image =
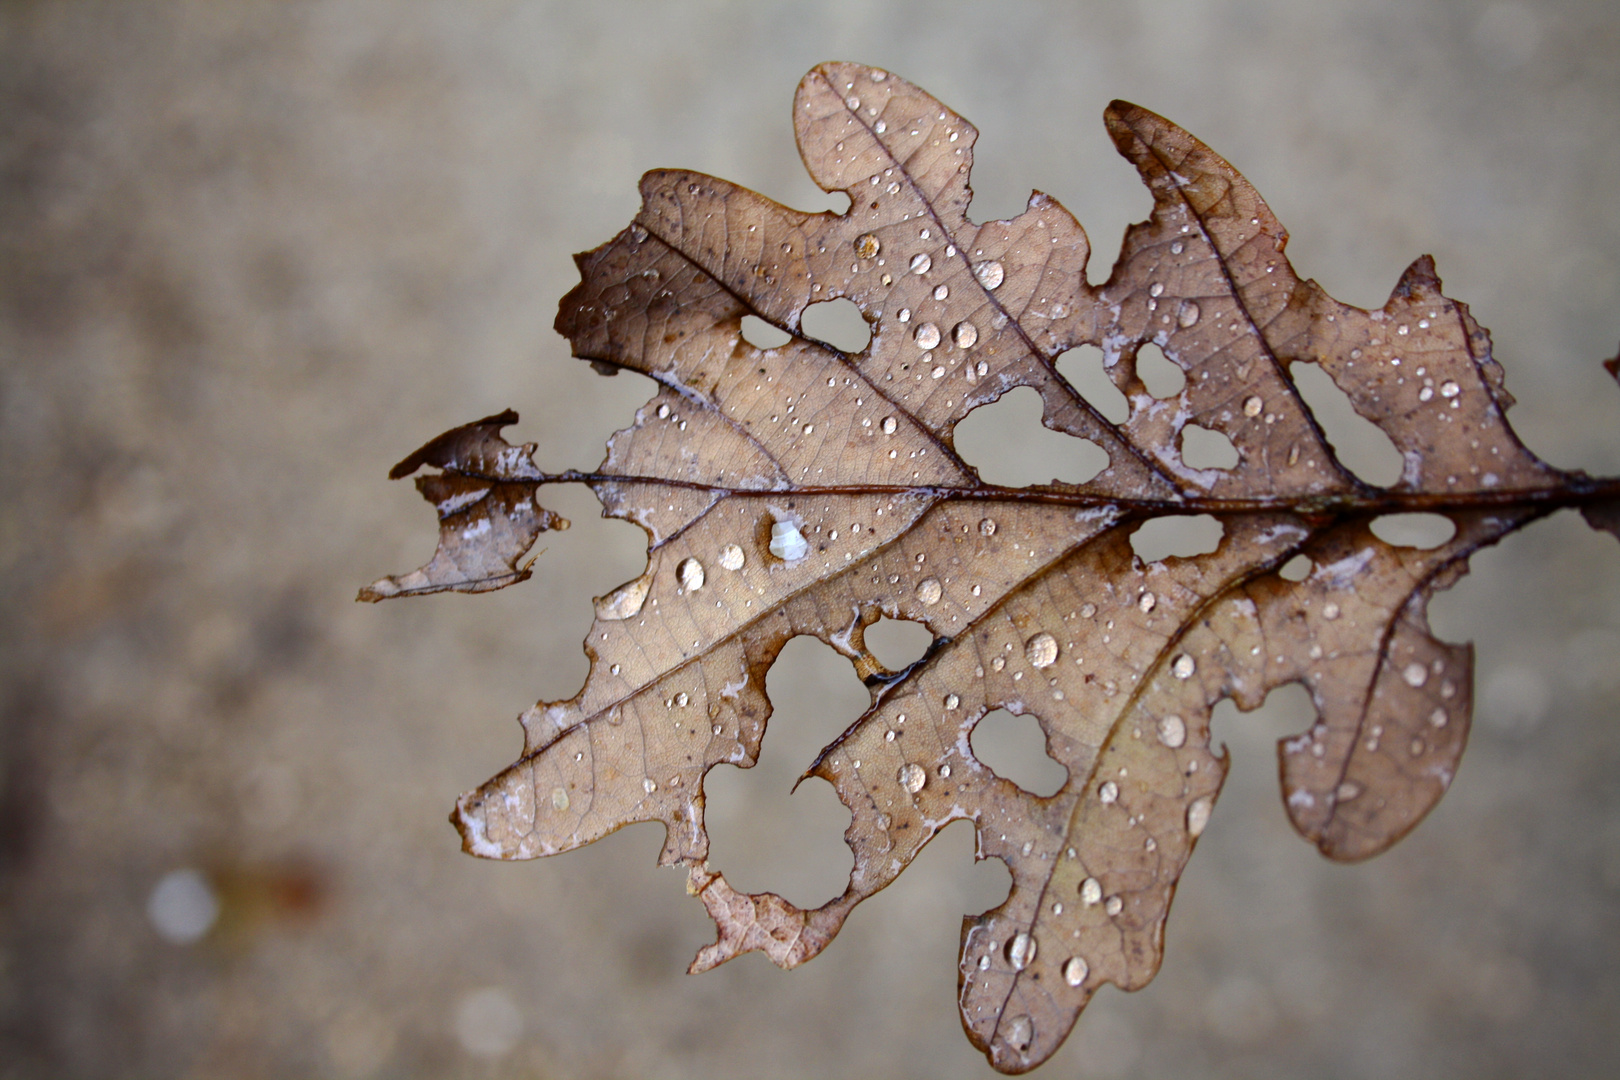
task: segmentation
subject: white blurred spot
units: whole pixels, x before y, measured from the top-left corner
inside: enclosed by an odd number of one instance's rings
[[[219,910],[218,900],[206,877],[196,869],[182,868],[166,874],[152,890],[147,903],[147,915],[159,935],[172,944],[189,945],[201,939],[215,923]]]
[[[462,998],[457,1008],[455,1024],[457,1038],[464,1050],[478,1057],[495,1058],[503,1056],[512,1050],[523,1032],[523,1017],[508,993],[498,988],[488,987],[470,992]]]

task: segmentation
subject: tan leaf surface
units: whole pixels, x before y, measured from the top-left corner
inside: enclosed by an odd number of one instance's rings
[[[981,857],[1003,859],[1013,876],[1006,902],[963,923],[959,1000],[966,1032],[1000,1071],[1023,1072],[1051,1056],[1099,985],[1138,989],[1156,973],[1173,890],[1220,792],[1227,759],[1209,740],[1211,708],[1224,697],[1253,709],[1273,687],[1298,681],[1313,695],[1318,722],[1278,746],[1285,804],[1297,829],[1332,859],[1375,855],[1411,830],[1447,789],[1467,738],[1472,651],[1434,639],[1425,621],[1428,598],[1464,574],[1469,553],[1564,505],[1611,529],[1619,485],[1549,468],[1521,445],[1503,416],[1510,403],[1485,333],[1419,258],[1379,311],[1346,307],[1291,271],[1284,230],[1248,183],[1206,146],[1152,112],[1115,102],[1106,123],[1154,195],[1152,217],[1130,229],[1109,282],[1087,284],[1088,238],[1064,207],[1038,192],[1018,218],[976,225],[967,216],[974,127],[916,87],[879,70],[828,63],[802,81],[792,110],[802,155],[816,182],[851,199],[847,213],[802,214],[716,178],[673,170],[648,173],[637,219],[607,245],[578,257],[583,282],[563,300],[556,327],[593,366],[641,371],[660,386],[595,472],[545,476],[495,434],[511,412],[449,433],[400,464],[444,469],[421,483],[442,514],[441,549],[426,569],[372,586],[363,598],[447,588],[495,588],[528,575],[514,561],[553,519],[532,502],[540,483],[589,482],[609,514],[639,523],[650,537],[646,574],[601,599],[586,645],[591,672],[577,697],[529,709],[522,758],[459,802],[453,817],[470,853],[509,860],[563,852],[640,820],[666,824],[662,863],[680,864],[719,928],[693,972],[758,949],[786,968],[817,955],[860,901],[885,886],[952,820],[974,821]],[[813,634],[846,655],[872,691],[871,707],[809,766],[849,808],[854,866],[845,893],[816,910],[734,890],[707,860],[703,779],[715,764],[753,765],[770,710],[764,676],[787,640]],[[1022,385],[1041,395],[1045,425],[1101,446],[1109,466],[1087,483],[1009,489],[984,483],[955,450],[952,428],[971,411]],[[1405,457],[1395,486],[1372,488],[1341,465],[1289,374],[1292,363],[1317,363]],[[1023,791],[973,758],[973,725],[995,708],[1036,716],[1069,781],[1050,798]],[[1153,517],[1212,513],[1225,531],[1214,553],[1143,563],[1130,535]],[[1098,345],[1131,413],[1113,425],[1055,372],[1056,356],[1086,342]],[[840,297],[855,302],[873,332],[867,349],[847,355],[800,332],[807,306]],[[934,643],[915,665],[891,672],[865,647],[864,630],[883,616],[922,623]],[[1370,527],[1381,513],[1445,513],[1456,534],[1432,550],[1387,544]],[[1188,424],[1224,434],[1238,451],[1232,469],[1189,467],[1178,450]],[[1154,344],[1187,375],[1179,394],[1155,399],[1135,372],[1138,349]],[[756,315],[795,335],[780,349],[757,350],[740,335],[743,316]],[[1301,555],[1310,563],[1302,580],[1278,571]]]

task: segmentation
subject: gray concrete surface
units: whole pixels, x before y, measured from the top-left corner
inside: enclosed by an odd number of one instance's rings
[[[649,392],[636,377],[596,378],[550,330],[556,301],[576,279],[569,255],[605,241],[631,218],[639,173],[661,165],[708,170],[809,210],[829,205],[800,169],[788,116],[795,82],[817,60],[863,59],[926,86],[978,125],[975,217],[1014,213],[1033,186],[1058,196],[1091,232],[1099,278],[1147,196],[1106,141],[1099,114],[1112,97],[1131,99],[1181,122],[1246,171],[1292,231],[1295,264],[1344,301],[1379,304],[1411,258],[1432,251],[1448,287],[1494,331],[1525,440],[1556,464],[1620,473],[1620,394],[1596,365],[1620,340],[1620,9],[1610,2],[853,3],[8,3],[0,7],[0,705],[0,1077],[951,1077],[989,1074],[960,1033],[953,1003],[959,915],[994,903],[1005,879],[972,863],[966,826],[949,830],[899,884],[863,907],[827,954],[789,974],[753,956],[696,979],[680,974],[710,930],[676,874],[653,869],[659,838],[644,826],[562,859],[502,866],[463,857],[444,814],[519,750],[518,711],[578,689],[590,599],[638,571],[640,533],[598,520],[584,491],[557,500],[576,528],[548,539],[535,581],[502,594],[361,607],[350,602],[358,584],[417,564],[432,546],[428,509],[385,470],[429,434],[512,405],[545,467],[589,466]],[[1362,867],[1329,866],[1289,832],[1276,796],[1271,742],[1301,718],[1298,699],[1220,720],[1236,772],[1176,901],[1162,975],[1141,994],[1103,992],[1043,1076],[1595,1077],[1620,1066],[1620,546],[1564,515],[1475,560],[1475,574],[1435,605],[1439,631],[1479,643],[1480,709],[1473,745],[1447,802],[1397,850]],[[759,770],[715,781],[716,858],[744,885],[830,894],[845,864],[830,796],[787,783],[860,702],[847,670],[798,645],[798,669],[771,674],[781,709]]]

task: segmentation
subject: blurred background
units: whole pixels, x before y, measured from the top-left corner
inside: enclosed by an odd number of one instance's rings
[[[1485,3],[1439,0],[985,3],[10,3],[0,13],[0,1077],[943,1077],[991,1075],[961,1033],[954,1004],[959,917],[1000,902],[1006,873],[972,863],[969,826],[953,826],[813,964],[782,974],[756,954],[694,979],[681,972],[713,930],[679,873],[655,870],[658,830],[642,825],[563,858],[510,866],[466,858],[445,818],[454,800],[517,755],[521,709],[578,690],[592,598],[641,571],[644,539],[631,525],[602,522],[583,488],[547,499],[575,528],[546,536],[534,581],[494,595],[357,606],[358,585],[420,564],[433,549],[433,514],[387,467],[438,431],[513,406],[543,468],[590,467],[651,391],[637,375],[600,379],[550,330],[557,300],[577,279],[570,255],[608,240],[636,213],[638,175],[661,165],[709,171],[811,211],[836,204],[803,175],[788,115],[795,83],[814,62],[847,58],[885,67],[927,88],[979,126],[973,217],[1014,215],[1035,186],[1067,204],[1091,234],[1097,281],[1150,199],[1103,133],[1102,108],[1118,96],[1169,115],[1243,169],[1291,231],[1294,265],[1344,301],[1377,307],[1412,258],[1433,252],[1447,288],[1493,330],[1525,442],[1556,465],[1620,473],[1620,391],[1598,366],[1620,339],[1620,9],[1609,0]],[[1620,546],[1565,513],[1474,559],[1474,574],[1433,606],[1441,636],[1477,642],[1479,705],[1472,745],[1448,799],[1405,843],[1365,866],[1331,866],[1289,831],[1276,792],[1273,740],[1307,722],[1303,695],[1278,692],[1258,714],[1220,713],[1235,771],[1171,913],[1164,970],[1145,992],[1103,990],[1042,1076],[1589,1077],[1620,1067]],[[801,638],[769,679],[778,710],[758,769],[716,771],[709,789],[715,860],[737,884],[813,904],[836,893],[849,865],[830,788],[790,782],[865,700],[846,664]]]

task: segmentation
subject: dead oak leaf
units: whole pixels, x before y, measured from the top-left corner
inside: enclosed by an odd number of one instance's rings
[[[1593,524],[1614,531],[1619,485],[1549,468],[1521,445],[1504,418],[1510,402],[1486,334],[1419,258],[1380,311],[1346,307],[1295,274],[1283,254],[1287,234],[1245,179],[1199,141],[1147,110],[1117,102],[1106,112],[1110,134],[1154,194],[1152,217],[1130,229],[1108,283],[1087,284],[1088,238],[1064,207],[1038,192],[1018,218],[976,225],[967,216],[973,127],[916,87],[877,69],[828,63],[802,81],[792,112],[804,161],[820,187],[850,196],[847,213],[803,214],[713,177],[671,170],[646,174],[638,218],[608,245],[578,257],[583,282],[563,300],[556,326],[598,370],[635,369],[660,387],[594,473],[542,474],[497,436],[512,412],[443,435],[395,469],[442,468],[419,484],[441,512],[441,549],[426,569],[370,587],[363,599],[444,588],[491,589],[528,576],[515,560],[554,519],[532,501],[543,483],[588,482],[609,514],[638,522],[650,536],[646,573],[598,602],[579,696],[530,709],[521,760],[459,801],[453,818],[470,853],[514,860],[569,850],[636,821],[666,824],[662,863],[683,865],[720,932],[691,965],[698,972],[755,949],[788,968],[824,949],[858,902],[890,883],[938,831],[958,818],[975,822],[980,856],[1003,859],[1013,876],[1005,903],[964,923],[959,1002],[968,1035],[1001,1071],[1023,1072],[1050,1057],[1100,984],[1137,989],[1156,973],[1172,892],[1220,793],[1227,758],[1209,742],[1210,710],[1224,697],[1253,709],[1273,687],[1298,681],[1312,693],[1318,722],[1279,746],[1285,803],[1296,828],[1332,859],[1358,859],[1382,851],[1412,828],[1446,791],[1467,738],[1472,652],[1434,639],[1425,621],[1428,598],[1464,574],[1469,554],[1561,506],[1582,506]],[[733,890],[707,860],[703,779],[716,764],[753,765],[769,711],[764,676],[787,640],[814,634],[846,655],[872,690],[872,706],[809,766],[849,808],[854,867],[844,894],[815,910]],[[1009,488],[986,484],[954,449],[953,427],[971,411],[1022,385],[1041,395],[1045,425],[1098,445],[1109,465],[1085,483]],[[1342,466],[1292,380],[1295,363],[1316,363],[1404,455],[1404,473],[1391,488],[1371,487]],[[973,758],[970,732],[996,708],[1037,717],[1069,781],[1049,798],[1022,791]],[[1145,520],[1214,514],[1225,532],[1212,554],[1143,563],[1129,539]],[[1099,345],[1130,416],[1112,424],[1055,372],[1055,357],[1085,343]],[[865,646],[864,630],[882,616],[921,622],[934,636],[926,656],[901,672],[887,670]],[[847,355],[801,332],[808,305],[849,298],[873,331],[866,349]],[[1432,550],[1387,544],[1370,527],[1381,513],[1444,513],[1456,533]],[[1191,467],[1179,452],[1188,424],[1225,435],[1238,454],[1231,469]],[[1137,377],[1137,352],[1151,343],[1186,373],[1185,388],[1161,400]],[[784,347],[760,351],[741,337],[743,316],[756,315],[795,335]]]

